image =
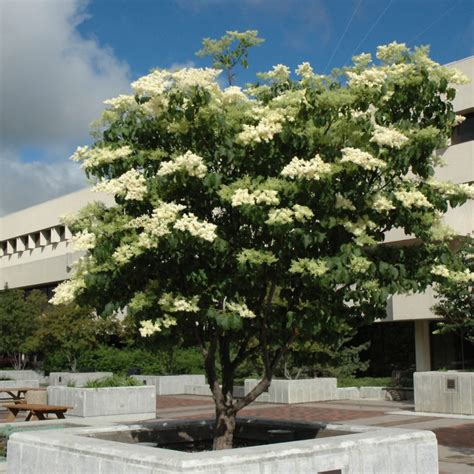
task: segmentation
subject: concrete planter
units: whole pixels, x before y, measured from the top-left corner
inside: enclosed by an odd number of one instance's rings
[[[156,397],[155,388],[151,386],[96,388],[74,388],[68,387],[50,386],[48,389],[48,403],[51,405],[62,405],[75,407],[71,410],[68,410],[67,417],[87,417],[110,416],[134,414],[151,418],[155,418],[156,414]]]
[[[42,374],[32,370],[0,370],[0,378],[8,378],[14,380],[24,380],[22,381],[29,380],[27,381],[34,380],[38,380],[39,383],[47,382],[48,378]]]
[[[290,380],[273,380],[268,391],[263,393],[258,397],[257,401],[273,403],[284,403],[288,404],[318,401],[333,400],[337,399],[337,378],[316,378],[314,379]],[[246,379],[244,383],[245,385],[245,395],[257,385],[259,381],[255,379]]]
[[[447,372],[418,372],[414,373],[414,386],[415,410],[423,412],[431,412],[453,414],[474,415],[474,372],[465,372],[449,371]]]
[[[26,380],[10,380],[8,381],[4,380],[0,380],[0,388],[37,388],[39,387],[39,383],[38,379],[29,380],[25,379]]]
[[[113,376],[113,372],[86,372],[82,373],[68,372],[51,372],[49,378],[49,384],[53,386],[66,386],[69,384],[75,384],[75,387],[83,387],[90,381]]]
[[[15,433],[10,438],[8,446],[8,474],[44,473],[51,472],[53,459],[55,472],[112,474],[121,473],[148,474],[199,474],[235,474],[239,473],[254,474],[286,473],[313,474],[329,471],[347,474],[364,473],[391,473],[434,474],[438,472],[437,442],[433,432],[374,427],[359,427],[351,425],[319,425],[321,429],[341,433],[335,436],[285,442],[221,451],[184,452],[162,448],[150,447],[141,434],[149,428],[143,425],[65,429],[58,432],[35,432]],[[191,425],[200,423],[204,430],[208,422],[181,422],[161,422],[161,429],[166,429],[171,423],[175,423],[175,439],[182,438]],[[266,421],[247,419],[242,423],[263,423]],[[160,429],[160,423],[155,423],[155,430]],[[144,444],[129,444],[134,441]]]
[[[165,376],[143,375],[133,375],[132,377],[147,386],[155,386],[157,395],[186,394],[186,386],[199,385],[205,385],[205,375],[179,375]]]

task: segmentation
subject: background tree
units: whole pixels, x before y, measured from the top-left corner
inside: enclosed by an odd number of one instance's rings
[[[25,345],[25,341],[36,329],[38,320],[47,305],[47,299],[45,295],[37,290],[31,292],[26,297],[24,290],[5,287],[0,293],[0,352],[5,354],[12,359],[14,368],[20,370],[24,368],[28,360],[26,355],[29,351]]]
[[[39,318],[36,329],[24,343],[24,347],[30,352],[36,352],[45,355],[55,353],[63,357],[68,361],[69,369],[74,372],[77,368],[77,361],[81,354],[96,347],[101,343],[106,343],[113,336],[120,332],[120,322],[115,318],[103,319],[99,317],[88,307],[81,307],[72,304],[68,305],[51,306]]]
[[[468,237],[462,243],[457,255],[460,261],[460,271],[447,271],[441,267],[438,271],[443,278],[435,285],[435,292],[438,302],[432,309],[437,315],[442,317],[443,321],[437,323],[437,328],[435,334],[455,333],[460,337],[461,345],[461,361],[463,370],[465,365],[464,356],[464,340],[474,344],[474,285],[471,276],[474,272],[474,240]]]
[[[74,230],[76,247],[90,251],[77,267],[74,278],[57,286],[54,303],[76,302],[93,306],[104,315],[126,306],[141,322],[142,337],[172,326],[186,334],[194,333],[203,354],[206,373],[216,406],[214,449],[231,448],[237,413],[270,386],[275,369],[296,341],[315,340],[339,324],[385,316],[386,300],[390,294],[422,291],[439,277],[439,270],[452,268],[455,259],[449,247],[450,232],[440,221],[447,207],[462,204],[472,193],[472,187],[438,182],[432,178],[438,160],[432,151],[445,145],[457,120],[451,105],[456,90],[449,84],[466,82],[462,74],[431,61],[425,47],[409,51],[403,43],[378,47],[376,64],[368,53],[355,57],[353,66],[324,77],[314,73],[308,62],[298,66],[295,80],[283,64],[260,76],[261,82],[243,91],[234,85],[222,90],[217,80],[219,69],[156,70],[132,84],[134,94],[109,100],[93,147],[79,147],[72,159],[80,161],[89,178],[97,180],[96,190],[113,194],[116,204],[112,208],[95,202],[65,222]],[[237,368],[258,352],[264,365],[261,381],[244,398],[234,399],[232,393]],[[385,232],[398,227],[417,238],[418,246],[383,245]],[[218,377],[217,360],[222,370]]]

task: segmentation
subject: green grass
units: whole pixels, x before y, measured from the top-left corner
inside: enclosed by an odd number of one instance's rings
[[[361,378],[349,377],[347,378],[338,378],[337,383],[339,387],[361,387],[365,386],[382,387],[387,387],[391,386],[391,377],[365,377]]]

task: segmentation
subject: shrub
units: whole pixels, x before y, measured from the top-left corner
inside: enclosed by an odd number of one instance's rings
[[[117,387],[135,386],[142,385],[135,379],[130,377],[126,377],[117,375],[112,376],[99,379],[95,380],[91,380],[86,383],[85,388],[94,388]]]

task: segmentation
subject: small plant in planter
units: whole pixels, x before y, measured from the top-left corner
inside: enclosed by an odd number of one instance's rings
[[[88,381],[84,388],[95,388],[118,387],[141,386],[142,384],[134,378],[115,375],[111,377],[107,377],[95,380]]]
[[[385,315],[387,297],[392,294],[421,291],[448,271],[462,271],[462,264],[448,246],[452,233],[441,223],[443,211],[462,204],[474,194],[471,186],[439,182],[432,178],[438,160],[432,151],[445,145],[458,121],[453,111],[454,85],[466,82],[463,74],[431,61],[426,48],[409,49],[402,43],[378,47],[375,63],[368,53],[353,58],[354,65],[321,77],[306,63],[301,64],[293,77],[289,68],[280,64],[260,76],[260,82],[244,90],[232,84],[235,65],[247,67],[248,49],[262,42],[255,32],[229,32],[219,40],[206,39],[201,53],[212,57],[214,69],[156,70],[132,84],[134,94],[109,100],[101,121],[97,125],[95,145],[79,148],[73,157],[97,183],[96,190],[114,195],[116,206],[91,204],[65,222],[73,231],[76,248],[90,252],[79,264],[74,277],[58,286],[52,302],[91,305],[105,316],[126,306],[139,322],[142,336],[168,332],[194,334],[203,355],[206,373],[216,406],[213,449],[231,448],[237,413],[269,388],[276,368],[295,342],[313,341],[348,321],[369,321]],[[264,365],[261,381],[243,398],[233,399],[234,377],[240,365],[259,354]],[[400,227],[422,244],[406,247],[383,245],[385,232]],[[223,69],[229,84],[224,89],[217,78]]]

